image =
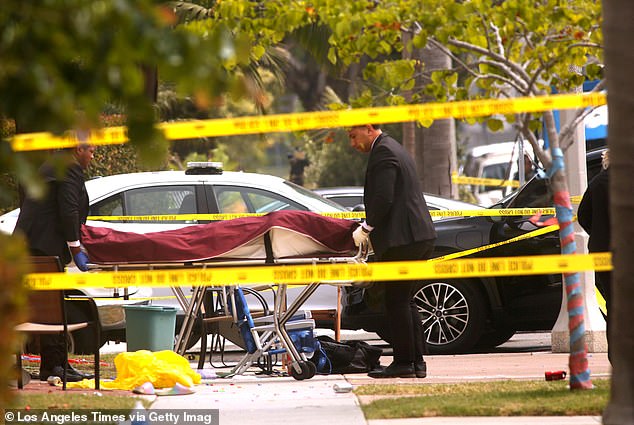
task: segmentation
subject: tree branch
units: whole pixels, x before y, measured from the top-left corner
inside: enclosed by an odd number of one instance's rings
[[[515,73],[508,67],[506,63],[501,63],[497,61],[484,59],[475,62],[475,65],[482,64],[486,64],[498,68],[503,71],[506,75],[506,77],[502,76],[496,76],[500,79],[506,81],[514,87],[521,93],[528,96],[528,83]]]
[[[505,51],[504,47],[502,43],[502,39],[500,35],[499,28],[492,22],[489,23],[489,24],[493,31],[493,32],[496,42],[497,47],[500,55],[505,57]]]
[[[488,56],[494,60],[507,65],[511,69],[525,81],[529,81],[530,77],[520,65],[509,60],[505,57],[498,54],[490,50],[488,50],[476,45],[458,40],[453,38],[449,38],[447,42],[456,47],[477,53],[483,55]]]

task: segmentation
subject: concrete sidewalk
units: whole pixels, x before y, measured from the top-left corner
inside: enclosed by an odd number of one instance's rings
[[[315,424],[328,424],[367,425],[356,396],[352,392],[338,393],[334,391],[333,386],[347,383],[341,374],[328,376],[316,376],[309,380],[297,381],[290,377],[265,377],[245,376],[209,381],[197,386],[194,394],[183,396],[157,397],[150,410],[211,409],[219,409],[220,425],[237,424],[243,425],[290,424],[308,425]]]
[[[367,384],[403,384],[475,382],[475,381],[543,379],[546,371],[567,370],[568,354],[557,354],[549,352],[529,352],[525,353],[476,354],[445,356],[426,356],[429,377],[425,379],[372,379],[363,374],[317,376],[307,381],[297,381],[289,377],[277,377],[246,375],[225,379],[205,380],[203,384],[197,386],[195,394],[183,396],[157,397],[150,410],[209,409],[220,409],[220,424],[263,425],[281,423],[308,425],[360,424],[377,425],[405,425],[416,424],[439,425],[462,423],[481,425],[497,424],[558,425],[593,425],[601,423],[601,417],[480,417],[458,418],[444,417],[366,421],[360,407],[360,402],[353,392],[341,393],[335,392],[334,386],[349,383],[355,386]],[[589,354],[589,364],[593,378],[610,377],[610,366],[605,353]],[[392,358],[384,357],[381,364],[389,364]]]

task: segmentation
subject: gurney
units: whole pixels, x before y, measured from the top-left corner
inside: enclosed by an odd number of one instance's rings
[[[280,211],[257,217],[251,217],[191,226],[173,230],[141,234],[119,231],[106,227],[83,226],[82,241],[92,262],[105,269],[118,270],[184,267],[204,268],[225,266],[256,267],[260,265],[279,265],[337,263],[361,263],[366,261],[367,250],[360,250],[353,245],[352,233],[357,225],[354,221],[325,217],[311,212],[295,211]],[[254,320],[245,306],[242,289],[235,286],[215,288],[221,301],[222,315],[243,327],[240,331],[245,341],[247,353],[231,372],[241,374],[260,356],[286,351],[291,359],[291,375],[298,379],[308,379],[316,373],[314,367],[306,358],[306,353],[296,347],[291,338],[293,330],[314,328],[314,321],[299,310],[323,282],[315,281],[306,284],[295,299],[287,307],[286,302],[287,285],[270,282],[262,282],[275,291],[273,309],[271,314]],[[185,319],[177,339],[175,350],[184,355],[196,319],[204,312],[206,287],[194,285],[191,300],[187,299],[181,287],[172,287],[173,292],[185,313]],[[329,282],[329,284],[351,284],[351,282]]]

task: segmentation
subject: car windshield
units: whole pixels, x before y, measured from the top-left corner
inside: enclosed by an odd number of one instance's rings
[[[505,197],[495,204],[490,207],[491,209],[502,208],[528,208],[553,207],[552,191],[550,187],[549,179],[536,175],[518,190],[513,192]]]
[[[341,205],[335,202],[325,198],[319,195],[314,192],[303,187],[293,183],[289,181],[284,181],[284,183],[290,187],[297,192],[298,192],[304,196],[320,201],[329,205],[335,208],[340,211],[349,211]]]

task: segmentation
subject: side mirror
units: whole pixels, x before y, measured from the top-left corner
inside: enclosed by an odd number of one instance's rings
[[[356,204],[352,209],[353,212],[358,212],[365,211],[365,205],[363,204]]]

